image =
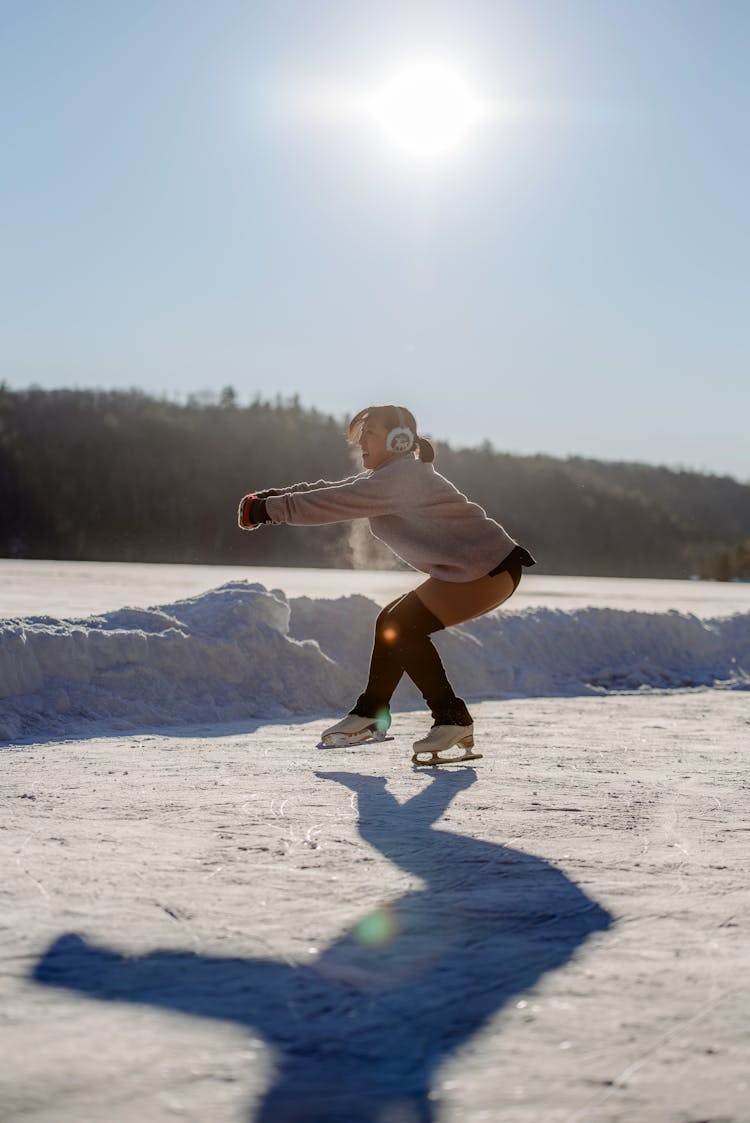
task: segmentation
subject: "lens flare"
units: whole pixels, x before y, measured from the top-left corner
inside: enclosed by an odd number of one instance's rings
[[[381,707],[376,711],[375,720],[377,729],[381,732],[387,732],[391,724],[391,715],[388,707]]]
[[[359,943],[368,947],[381,947],[391,942],[396,934],[395,918],[392,911],[386,907],[374,911],[363,918],[356,926],[354,930],[354,937]]]

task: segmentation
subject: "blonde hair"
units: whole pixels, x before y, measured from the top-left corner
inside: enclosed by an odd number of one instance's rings
[[[429,440],[417,435],[417,425],[413,414],[406,407],[390,405],[372,405],[358,412],[351,420],[348,427],[347,438],[349,444],[353,445],[357,443],[361,434],[365,422],[369,421],[379,423],[388,430],[405,426],[411,429],[415,436],[415,446],[413,451],[417,452],[420,460],[427,463],[434,461],[435,457],[435,449]]]

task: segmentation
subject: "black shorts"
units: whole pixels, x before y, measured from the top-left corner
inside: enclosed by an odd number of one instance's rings
[[[502,562],[491,571],[487,576],[495,576],[502,572],[508,572],[512,578],[515,591],[520,581],[522,569],[536,564],[535,559],[524,547],[517,545],[513,549]]]

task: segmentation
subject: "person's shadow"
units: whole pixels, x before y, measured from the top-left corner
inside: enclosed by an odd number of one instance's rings
[[[101,1000],[146,1004],[208,1018],[225,1019],[260,1032],[277,1052],[276,1079],[252,1118],[258,1123],[375,1123],[388,1119],[427,1123],[434,1118],[428,1091],[437,1066],[468,1039],[511,998],[533,986],[548,971],[564,964],[592,933],[608,928],[611,917],[552,864],[521,851],[432,828],[457,793],[477,779],[472,768],[451,773],[435,770],[431,784],[403,805],[387,792],[384,779],[345,773],[318,773],[350,788],[359,796],[359,828],[362,838],[402,869],[418,876],[425,885],[371,912],[321,954],[314,963],[296,966],[270,959],[219,958],[182,951],[157,951],[131,958],[68,933],[54,942],[32,972],[36,982],[72,989]]]

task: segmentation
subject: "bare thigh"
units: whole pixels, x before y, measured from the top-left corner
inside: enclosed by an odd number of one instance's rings
[[[487,576],[468,582],[448,582],[433,578],[429,578],[415,590],[421,602],[447,627],[461,623],[482,615],[497,607],[510,597],[514,590],[513,579],[506,570],[492,577]]]

